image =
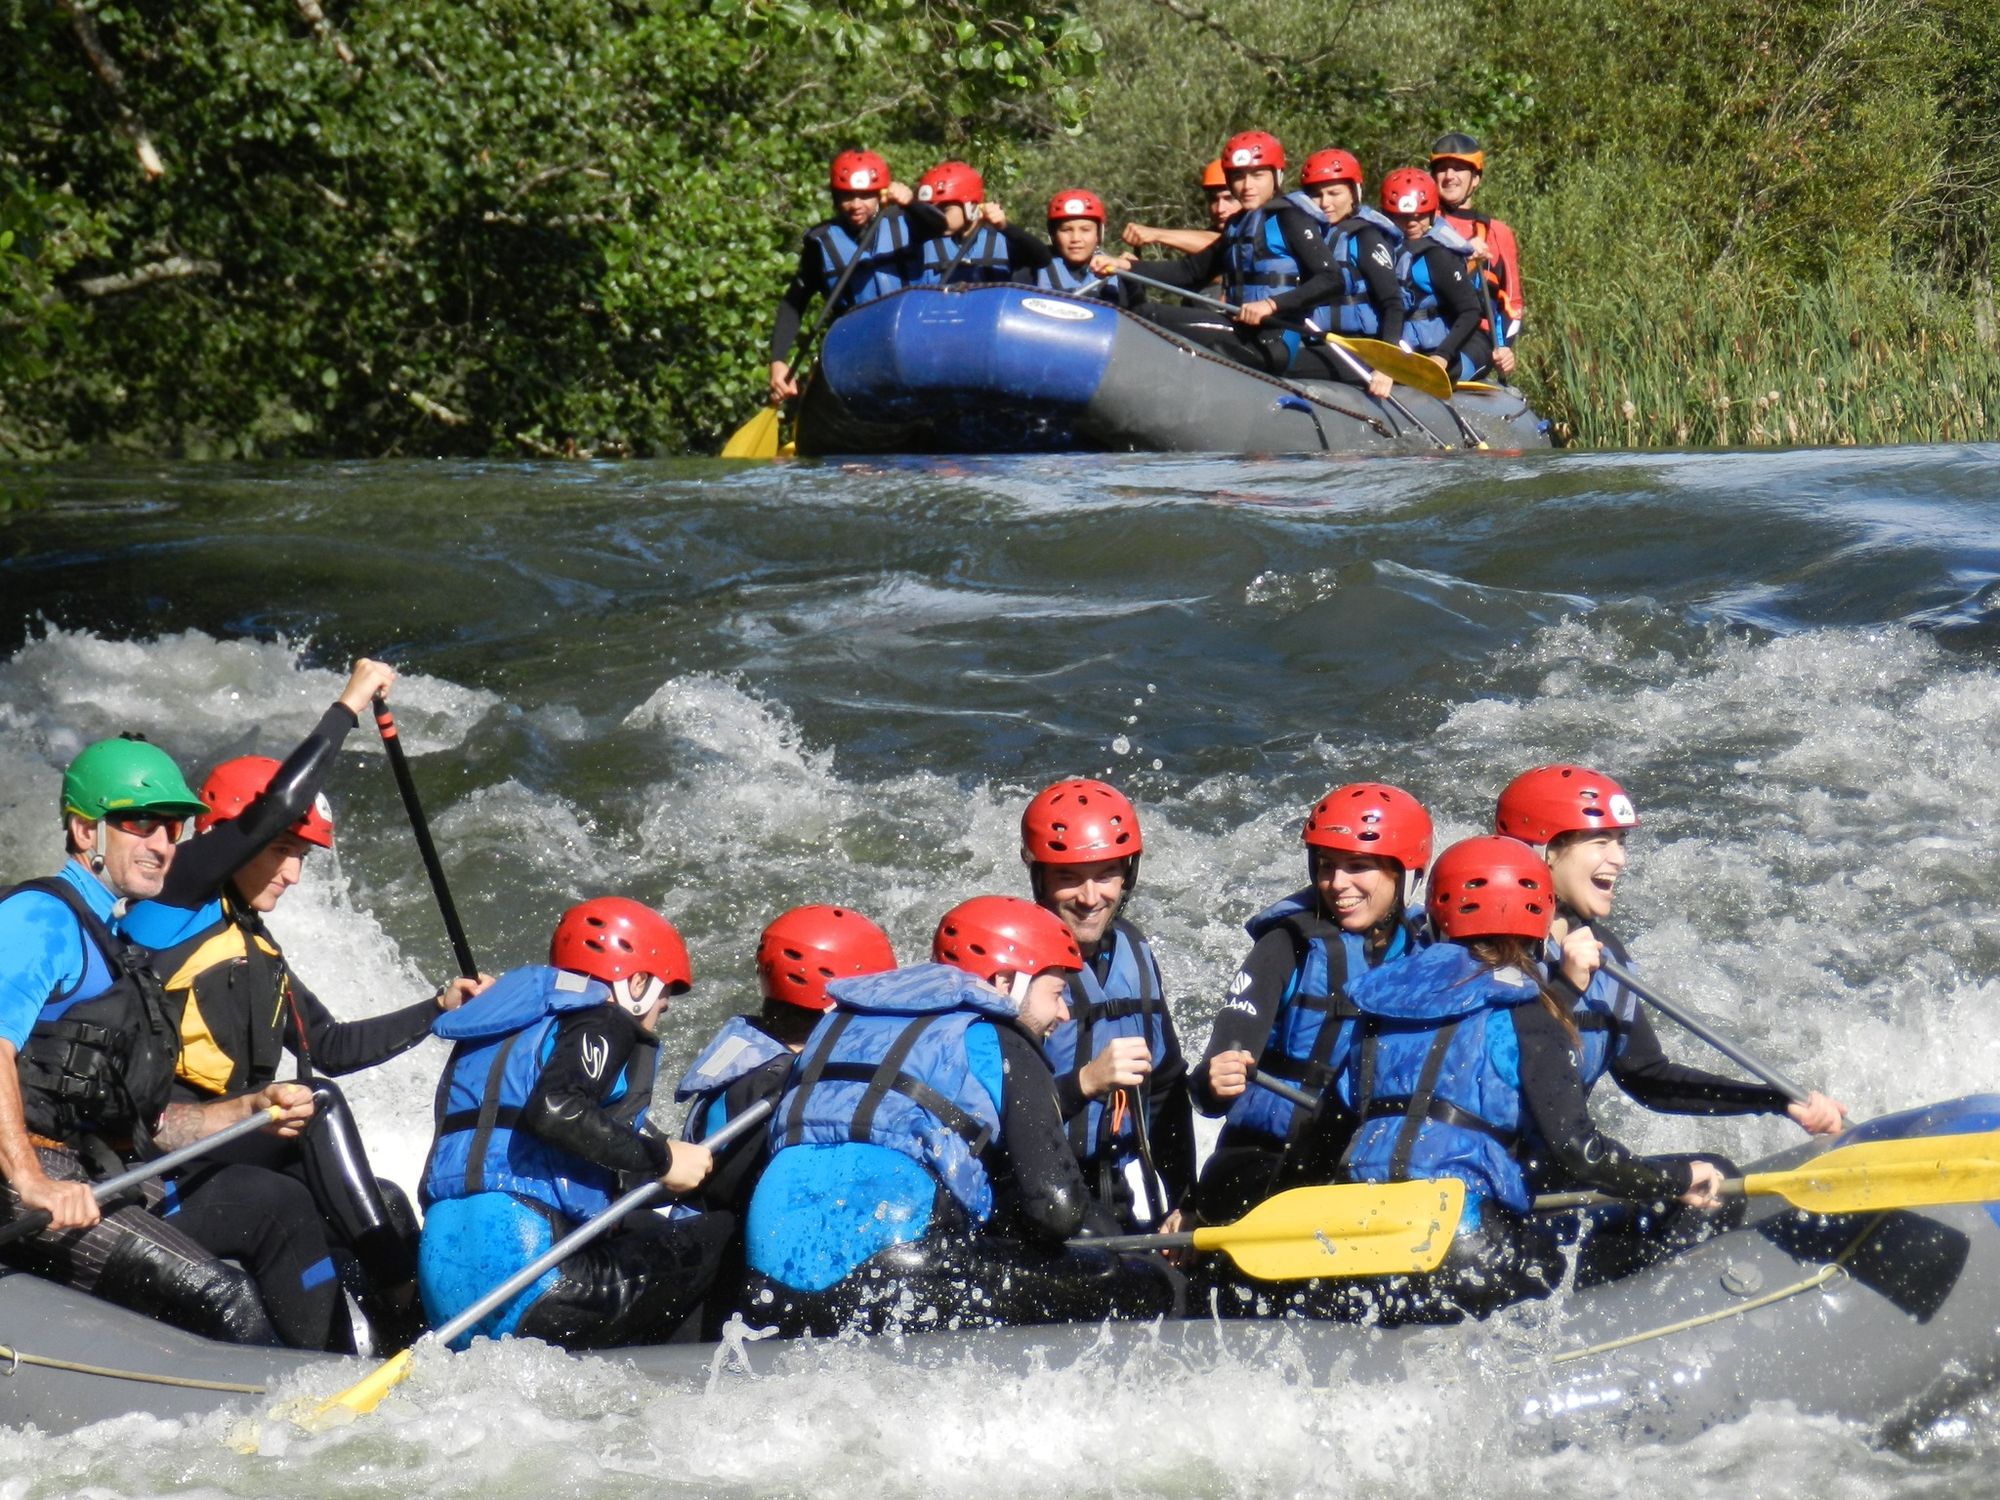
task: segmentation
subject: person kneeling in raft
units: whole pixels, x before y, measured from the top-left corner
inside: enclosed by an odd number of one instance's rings
[[[1084,961],[1066,926],[1053,914],[1018,898],[983,895],[948,911],[935,931],[932,964],[836,981],[828,989],[836,1005],[810,1037],[772,1120],[773,1157],[753,1193],[746,1221],[746,1319],[791,1333],[985,1325],[1153,1316],[1178,1310],[1180,1278],[1162,1262],[1062,1247],[1085,1223],[1090,1204],[1039,1043],[1069,1014],[1064,990]]]
[[[613,1202],[620,1174],[656,1177],[671,1193],[690,1193],[708,1177],[713,1163],[707,1147],[662,1139],[644,1129],[657,1060],[656,1028],[669,996],[690,990],[692,968],[673,925],[636,901],[602,896],[565,912],[552,936],[549,964],[505,973],[487,992],[434,1022],[433,1033],[456,1043],[440,1086],[437,1129],[420,1192],[426,1211],[417,1276],[425,1310],[434,1327],[447,1321]],[[682,1218],[642,1212],[566,1260],[466,1334],[535,1336],[572,1350],[665,1342],[706,1292],[735,1228],[734,1215],[717,1212]]]

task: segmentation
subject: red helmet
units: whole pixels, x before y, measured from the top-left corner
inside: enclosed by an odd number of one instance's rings
[[[1440,855],[1430,874],[1427,905],[1433,930],[1444,938],[1458,940],[1480,937],[1514,936],[1538,941],[1547,937],[1556,906],[1547,866],[1533,849],[1513,838],[1485,836],[1457,842]]]
[[[880,155],[868,150],[847,150],[839,153],[832,160],[830,172],[830,189],[836,193],[878,191],[889,186],[891,175],[887,163]]]
[[[222,763],[211,769],[199,792],[207,810],[195,818],[197,832],[205,832],[217,823],[236,819],[269,784],[281,765],[276,759],[260,756],[241,756]],[[323,793],[316,795],[311,805],[289,831],[301,839],[320,848],[332,848],[334,832],[330,806]]]
[[[1282,170],[1286,163],[1282,145],[1273,135],[1259,131],[1245,131],[1230,137],[1223,146],[1220,159],[1225,172],[1262,168]]]
[[[1495,831],[1532,845],[1544,845],[1564,833],[1636,827],[1639,821],[1630,798],[1618,783],[1601,773],[1577,765],[1559,764],[1529,769],[1510,782],[1497,799]]]
[[[1105,211],[1101,200],[1088,190],[1074,188],[1062,190],[1052,197],[1048,205],[1048,221],[1051,225],[1071,219],[1092,219],[1100,225],[1105,223]]]
[[[755,963],[763,996],[814,1011],[829,1010],[833,1003],[825,988],[830,981],[854,975],[882,972],[896,968],[896,959],[888,938],[872,921],[851,910],[825,905],[810,905],[791,909],[772,921],[760,937]]]
[[[975,204],[984,201],[983,182],[979,173],[968,164],[952,159],[935,165],[918,180],[917,199],[936,205],[952,203]]]
[[[1352,154],[1342,149],[1328,149],[1313,153],[1306,160],[1301,170],[1300,185],[1307,188],[1322,185],[1346,182],[1352,185],[1358,199],[1363,183],[1362,170],[1357,158]]]
[[[1436,183],[1427,171],[1417,168],[1404,167],[1387,173],[1381,184],[1381,209],[1391,215],[1410,215],[1436,212],[1440,202]]]
[[[1200,185],[1205,192],[1213,192],[1228,187],[1221,157],[1210,161],[1204,168],[1200,177]]]
[[[686,948],[677,931],[666,919],[639,902],[619,897],[598,897],[573,906],[563,914],[552,935],[548,962],[556,967],[579,972],[608,984],[634,974],[644,973],[685,990],[692,985],[692,972]]]
[[[1420,872],[1430,861],[1433,833],[1431,818],[1419,802],[1404,790],[1383,783],[1358,783],[1340,786],[1326,794],[1311,810],[1302,829],[1302,842],[1311,847],[1371,855],[1394,860],[1407,872]]]
[[[1080,864],[1134,857],[1143,851],[1139,818],[1128,798],[1101,780],[1076,779],[1057,782],[1036,795],[1024,810],[1021,821],[1023,855],[1030,863]]]
[[[1084,960],[1068,928],[1055,915],[1029,901],[1009,896],[979,896],[962,903],[944,914],[934,936],[932,954],[934,961],[957,967],[990,984],[1002,973],[1037,975],[1048,970],[1081,971]]]

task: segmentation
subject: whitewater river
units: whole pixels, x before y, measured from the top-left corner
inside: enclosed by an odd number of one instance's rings
[[[0,597],[0,877],[56,865],[58,768],[87,740],[135,728],[196,773],[223,755],[284,752],[335,696],[353,654],[383,655],[406,672],[394,699],[477,957],[491,970],[540,959],[553,916],[580,895],[619,891],[662,906],[689,938],[698,985],[665,1022],[670,1078],[723,1016],[754,1002],[750,952],[767,917],[800,901],[845,902],[874,916],[913,960],[942,909],[970,893],[1024,890],[1014,830],[1025,797],[1058,775],[1107,775],[1139,803],[1148,847],[1134,915],[1157,938],[1181,1032],[1198,1049],[1258,906],[1301,883],[1300,816],[1333,783],[1380,777],[1418,793],[1448,840],[1484,830],[1499,786],[1530,764],[1576,758],[1621,778],[1643,814],[1618,912],[1640,964],[1755,1049],[1866,1114],[2000,1086],[1999,753],[2000,449],[1274,462],[1137,458],[736,468],[708,462],[614,467],[402,464],[85,469],[1,473]],[[869,1349],[828,1348],[771,1379],[668,1392],[526,1345],[429,1367],[376,1416],[348,1431],[232,1452],[220,1423],[114,1422],[81,1441],[0,1432],[0,1498],[36,1495],[1210,1495],[1863,1496],[1991,1493],[2000,1415],[1980,1406],[1894,1449],[1772,1405],[1679,1448],[1549,1452],[1511,1440],[1507,1391],[1472,1380],[1366,1393],[1309,1389],[1273,1360],[1193,1372],[1141,1357],[1015,1379],[972,1365],[916,1376]],[[357,731],[330,787],[341,837],[272,919],[297,967],[339,1013],[401,1006],[445,977],[449,953],[378,743]],[[413,1184],[443,1045],[349,1081],[380,1170]],[[1600,1115],[1633,1145],[1762,1155],[1796,1136],[1776,1120],[1693,1122],[1637,1113],[1604,1090]]]

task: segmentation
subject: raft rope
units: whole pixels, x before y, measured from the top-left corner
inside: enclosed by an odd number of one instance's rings
[[[1706,1313],[1613,1340],[1553,1356],[1545,1363],[1555,1366],[1603,1354],[1740,1316],[1826,1285],[1846,1273],[1846,1265],[1890,1215],[1885,1212],[1874,1216],[1848,1246],[1833,1260],[1808,1277],[1757,1297]],[[1539,1367],[1535,1365],[1517,1367],[1523,1370]]]
[[[0,1361],[6,1361],[5,1376],[11,1378],[22,1364],[66,1372],[181,1388],[238,1394],[265,1395],[269,1389],[264,1385],[222,1381],[100,1366],[28,1353],[0,1344]]]

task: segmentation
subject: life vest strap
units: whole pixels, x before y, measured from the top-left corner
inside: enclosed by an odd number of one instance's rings
[[[1423,1117],[1431,1121],[1473,1131],[1485,1135],[1506,1146],[1511,1146],[1518,1138],[1519,1132],[1501,1128],[1446,1101],[1433,1098],[1423,1113]],[[1412,1095],[1374,1099],[1361,1114],[1364,1121],[1387,1117],[1406,1116],[1412,1103]]]
[[[869,1087],[850,1127],[850,1138],[865,1144],[875,1111],[889,1092],[900,1094],[930,1113],[967,1142],[975,1156],[985,1150],[992,1137],[984,1125],[922,1081],[897,1072],[884,1079],[887,1058],[883,1064],[831,1063],[821,1072],[820,1082],[860,1083]]]

